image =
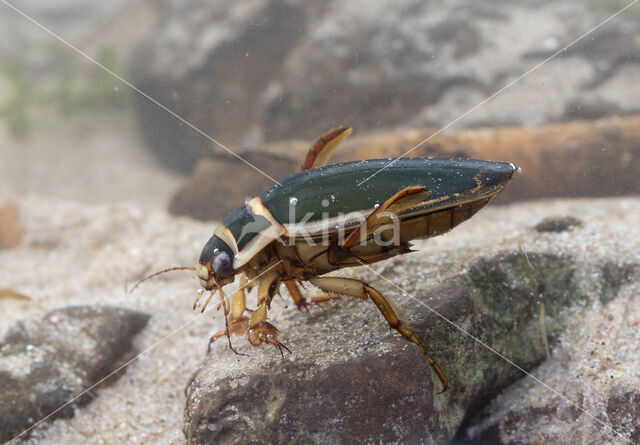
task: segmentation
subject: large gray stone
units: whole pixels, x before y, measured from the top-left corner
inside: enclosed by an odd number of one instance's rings
[[[606,262],[597,269],[591,268],[591,274],[597,276],[598,300],[593,306],[579,312],[569,312],[564,316],[571,328],[559,338],[559,345],[553,352],[550,359],[535,376],[563,394],[562,398],[550,391],[540,391],[540,386],[532,386],[530,379],[525,379],[505,389],[499,398],[495,398],[471,416],[456,438],[455,444],[504,444],[539,443],[547,439],[557,444],[589,443],[638,443],[640,439],[640,393],[638,387],[638,376],[636,336],[639,319],[635,317],[633,308],[638,306],[637,292],[640,279],[640,264],[614,260]]]
[[[394,332],[377,328],[382,318],[375,309],[360,302],[344,302],[323,312],[316,308],[311,316],[292,315],[276,323],[285,332],[295,332],[281,336],[294,353],[290,360],[282,360],[277,352],[240,357],[227,350],[226,341],[216,344],[189,385],[184,431],[189,443],[403,443],[446,443],[452,439],[465,418],[507,386],[523,375],[521,371],[443,320],[428,308],[404,297],[395,303],[450,378],[450,390],[440,395],[440,383],[416,347],[404,341]],[[588,268],[568,256],[541,252],[524,254],[516,250],[477,260],[439,286],[426,290],[422,288],[419,261],[401,269],[396,281],[409,293],[525,370],[531,370],[543,361],[565,326],[564,314],[567,308],[594,300],[586,294],[575,276]],[[235,339],[235,346],[246,352],[244,341]],[[445,263],[438,273],[447,274]]]
[[[131,348],[133,338],[147,323],[149,316],[143,313],[111,306],[72,306],[50,311],[42,316],[18,322],[6,332],[0,343],[0,441],[10,440],[45,417],[64,406],[49,418],[72,417],[76,407],[87,403],[97,395],[94,391],[88,392],[64,407],[67,402],[116,369]]]

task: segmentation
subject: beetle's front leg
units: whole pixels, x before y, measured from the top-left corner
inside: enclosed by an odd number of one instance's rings
[[[283,356],[283,349],[290,353],[292,352],[277,339],[278,329],[273,325],[267,321],[267,312],[271,301],[280,283],[280,275],[278,273],[266,275],[260,282],[258,288],[258,297],[259,305],[258,309],[253,312],[249,321],[248,332],[247,336],[250,343],[254,346],[258,346],[264,343],[272,344],[278,348]]]
[[[241,281],[241,287],[233,294],[231,302],[231,308],[228,307],[228,304],[223,297],[221,298],[220,305],[224,310],[225,314],[225,330],[216,333],[211,336],[208,344],[207,353],[210,351],[212,343],[218,338],[226,335],[229,339],[230,334],[244,335],[247,331],[249,318],[244,313],[246,310],[246,284],[248,281],[245,276]]]
[[[399,319],[390,304],[382,294],[363,281],[349,278],[333,277],[317,277],[309,280],[315,286],[326,291],[330,294],[336,294],[347,295],[362,299],[370,298],[378,308],[390,326],[395,329],[406,339],[416,344],[425,356],[443,385],[443,391],[447,389],[448,383],[446,376],[434,359],[430,357],[422,343],[404,322]]]
[[[266,304],[262,304],[252,315],[249,323],[248,338],[249,342],[254,346],[259,346],[264,343],[271,344],[279,348],[281,354],[284,359],[283,349],[291,354],[291,351],[282,343],[277,339],[278,329],[266,320],[267,312]]]

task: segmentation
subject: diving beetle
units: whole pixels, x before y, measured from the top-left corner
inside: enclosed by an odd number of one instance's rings
[[[218,290],[225,317],[225,330],[213,335],[210,342],[225,335],[232,350],[230,334],[245,335],[252,346],[267,343],[289,351],[277,338],[278,329],[266,319],[271,301],[283,283],[299,310],[310,304],[299,288],[300,282],[309,282],[327,294],[309,299],[313,303],[319,303],[337,296],[348,296],[373,301],[389,324],[407,340],[416,344],[431,365],[446,391],[448,382],[444,372],[430,356],[421,341],[397,315],[385,297],[366,282],[355,278],[325,276],[330,272],[343,268],[369,264],[411,251],[410,241],[443,234],[472,216],[502,190],[514,173],[515,167],[511,163],[463,159],[412,158],[390,159],[375,159],[327,165],[332,154],[351,132],[351,128],[339,127],[324,134],[310,148],[301,171],[273,185],[231,213],[204,246],[196,270],[203,288],[211,291],[202,311]],[[249,313],[246,307],[245,286],[249,282],[257,288],[257,309]],[[240,275],[241,289],[235,292],[229,302],[222,288],[233,281]],[[195,309],[202,292],[194,304]]]

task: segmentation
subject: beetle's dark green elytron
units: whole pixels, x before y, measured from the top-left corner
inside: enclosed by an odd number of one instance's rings
[[[405,158],[390,164],[389,158],[325,165],[335,149],[350,133],[351,129],[337,128],[324,135],[311,147],[302,171],[269,188],[230,214],[204,247],[197,268],[197,273],[205,289],[212,291],[207,301],[219,290],[226,323],[226,330],[214,335],[213,339],[233,333],[246,335],[253,346],[267,343],[287,349],[277,338],[278,329],[267,321],[267,313],[274,295],[283,282],[299,309],[308,305],[297,284],[307,280],[328,294],[310,299],[316,303],[338,295],[372,300],[390,325],[421,349],[446,389],[448,383],[444,373],[427,352],[423,344],[397,316],[384,296],[365,282],[351,278],[323,276],[329,272],[346,267],[368,264],[410,251],[410,240],[441,235],[471,217],[505,186],[514,172],[514,164],[481,160]],[[258,308],[249,315],[246,311],[244,288],[234,293],[230,306],[221,289],[233,281],[240,274],[242,284],[254,279],[258,288]],[[356,186],[377,172],[371,179]]]

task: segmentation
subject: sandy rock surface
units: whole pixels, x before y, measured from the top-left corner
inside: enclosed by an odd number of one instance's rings
[[[320,313],[317,307],[313,317],[293,319],[285,344],[294,351],[295,358],[283,361],[277,356],[264,363],[242,358],[231,363],[218,359],[226,346],[223,341],[207,359],[189,387],[184,432],[192,443],[234,443],[241,436],[246,443],[370,443],[378,441],[385,443],[446,443],[452,439],[466,414],[491,398],[502,388],[522,375],[516,368],[505,361],[496,361],[493,353],[440,318],[432,310],[512,359],[519,367],[529,370],[547,358],[545,346],[554,341],[561,327],[563,310],[586,299],[575,279],[576,266],[570,258],[530,252],[522,259],[516,250],[488,258],[480,257],[464,271],[451,276],[443,283],[426,289],[420,279],[423,270],[418,262],[393,277],[403,277],[405,300],[393,299],[404,318],[424,342],[429,352],[444,368],[451,388],[444,394],[438,394],[442,387],[417,347],[404,342],[396,333],[377,329],[382,317],[362,304],[341,304],[328,313]],[[541,304],[546,308],[545,328],[541,333],[539,315]],[[527,257],[533,279],[527,283],[527,272],[522,263]]]
[[[283,362],[275,348],[251,349],[243,338],[234,338],[235,345],[251,357],[239,358],[218,344],[204,362],[208,335],[222,328],[222,320],[210,309],[201,317],[190,308],[199,285],[193,274],[176,272],[143,284],[132,296],[124,292],[125,287],[148,272],[166,267],[194,264],[214,225],[145,211],[132,204],[89,206],[30,195],[19,196],[3,191],[3,201],[16,201],[26,235],[20,247],[0,252],[0,284],[32,299],[0,299],[2,326],[64,305],[102,303],[139,310],[152,314],[147,328],[134,338],[133,347],[142,354],[113,385],[97,391],[95,400],[76,410],[74,418],[57,420],[37,428],[27,443],[183,443],[184,389],[197,365],[215,363],[218,373],[211,379],[226,377],[239,400],[253,400],[251,392],[242,391],[241,373],[262,369],[265,377],[289,367],[305,374],[302,343],[314,344],[316,359],[328,363],[336,358],[348,363],[370,350],[383,355],[399,346],[411,353],[412,347],[390,331],[371,303],[342,301],[306,316],[276,299],[269,319],[283,331],[281,337],[295,352]],[[373,269],[412,294],[424,293],[460,274],[473,262],[522,245],[527,252],[544,252],[563,257],[568,255],[579,265],[574,279],[593,303],[577,310],[572,320],[551,346],[550,358],[532,374],[603,420],[633,435],[633,421],[619,415],[621,405],[607,400],[633,400],[638,390],[636,342],[629,340],[639,317],[637,281],[620,282],[610,303],[600,303],[605,264],[614,262],[608,277],[638,262],[640,215],[638,198],[539,202],[503,207],[490,206],[446,236],[418,243],[419,252],[377,265]],[[494,401],[490,413],[524,410],[545,399],[565,410],[567,403],[529,378],[520,379],[517,401],[506,402],[509,392]],[[355,270],[348,272],[366,279],[392,299],[411,318],[421,306],[369,271]],[[532,228],[546,216],[568,216],[579,218],[584,224],[562,232],[538,232]],[[583,433],[594,439],[624,443],[584,414],[579,415]],[[415,390],[429,392],[435,382],[417,352],[409,363],[426,370],[427,387]],[[456,350],[436,356],[452,378],[460,373],[449,367]],[[321,341],[313,335],[335,326],[331,341]],[[562,431],[561,418],[549,417],[549,431]],[[347,313],[356,314],[367,329],[356,326]],[[591,369],[586,364],[595,361],[599,367]],[[615,319],[607,322],[608,310]],[[606,347],[593,342],[604,340]],[[295,418],[285,419],[295,425]]]
[[[576,407],[531,379],[521,379],[492,401],[471,419],[466,429],[459,435],[460,443],[499,443],[508,444],[531,443],[556,443],[563,444],[588,443],[638,443],[640,439],[640,360],[640,348],[637,340],[640,321],[640,305],[638,299],[638,281],[633,285],[623,286],[617,298],[606,304],[599,304],[575,313],[569,321],[569,327],[560,337],[549,359],[536,370],[535,376],[591,414],[587,415]],[[601,422],[610,425],[622,435],[613,437]]]
[[[110,306],[95,305],[63,307],[15,324],[8,331],[0,341],[0,440],[7,441],[17,436],[43,418],[73,417],[76,407],[86,404],[94,397],[94,393],[84,391],[114,371],[111,381],[104,381],[106,385],[117,378],[117,370],[130,350],[133,338],[147,324],[148,316],[141,312]]]
[[[634,241],[621,250],[622,239],[591,244],[589,232],[604,227],[583,211],[569,213],[585,218],[584,229],[574,226],[561,231],[541,232],[527,223],[509,234],[509,223],[514,214],[506,209],[491,208],[484,216],[506,216],[505,221],[495,219],[493,230],[507,229],[503,235],[492,234],[485,221],[477,221],[487,233],[486,244],[457,245],[467,234],[455,230],[449,235],[456,247],[441,253],[430,250],[436,240],[425,242],[421,253],[393,259],[355,274],[385,291],[448,375],[452,388],[439,396],[440,384],[417,349],[392,333],[372,303],[342,302],[324,313],[317,309],[310,318],[289,311],[273,322],[284,331],[280,337],[295,354],[282,361],[276,351],[257,359],[222,354],[227,348],[223,341],[216,345],[189,387],[184,431],[190,443],[235,443],[240,439],[246,443],[369,443],[381,440],[386,443],[446,443],[453,439],[466,416],[498,394],[500,390],[524,375],[515,365],[529,372],[542,363],[556,346],[576,326],[575,319],[584,316],[585,308],[607,308],[610,302],[629,298],[627,286],[640,280],[640,238],[633,228],[624,234]],[[638,383],[636,369],[638,354],[620,353],[602,365],[619,379],[604,392],[585,387],[599,403],[634,397],[632,387]],[[596,442],[623,441],[574,406],[556,400],[558,411],[581,423]],[[620,326],[623,336],[612,341],[622,350],[637,349],[629,337],[635,318]],[[635,423],[607,420],[627,436],[635,435]],[[585,353],[592,361],[597,350],[572,350],[573,357]],[[532,419],[524,424],[540,438],[549,433],[536,431]],[[240,352],[251,353],[249,345],[240,340],[235,343]],[[559,417],[558,424],[571,429],[567,416]],[[535,210],[536,205],[513,207],[527,213]],[[574,381],[565,383],[575,389],[581,379],[577,370]],[[518,423],[508,424],[518,438]],[[436,314],[440,314],[467,333],[455,328]],[[627,411],[621,419],[634,416],[636,411]],[[638,214],[624,222],[635,224]],[[585,400],[578,397],[576,402],[581,407]],[[513,414],[528,419],[526,412]],[[608,332],[609,339],[621,333]],[[605,216],[604,225],[614,222]],[[479,229],[473,221],[466,226]],[[392,285],[377,274],[390,278]]]

